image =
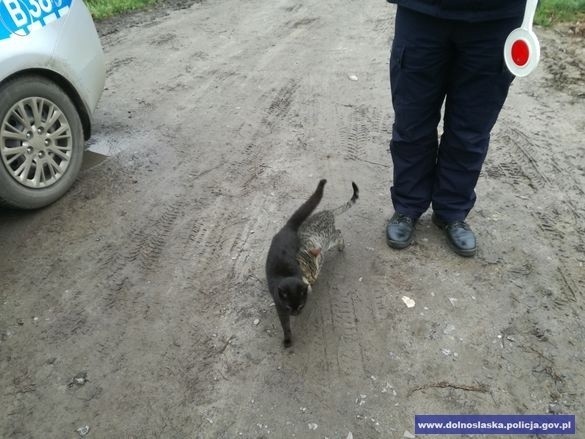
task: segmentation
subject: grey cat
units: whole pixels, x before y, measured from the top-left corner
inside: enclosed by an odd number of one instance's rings
[[[300,242],[299,250],[297,253],[297,259],[305,282],[312,285],[316,282],[323,264],[324,257],[324,253],[335,246],[339,251],[343,251],[345,244],[340,230],[335,228],[335,217],[343,213],[353,206],[359,197],[359,190],[357,184],[352,181],[353,194],[350,200],[341,206],[335,209],[320,211],[310,216],[301,226],[298,233]]]

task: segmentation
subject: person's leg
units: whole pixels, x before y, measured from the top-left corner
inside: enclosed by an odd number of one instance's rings
[[[513,77],[506,69],[503,58],[503,50],[505,39],[510,32],[519,25],[519,18],[479,23],[459,23],[453,37],[456,53],[448,83],[444,120],[444,129],[439,148],[432,199],[433,211],[433,222],[445,230],[449,242],[457,254],[464,256],[473,256],[476,251],[476,239],[474,233],[464,221],[476,201],[475,188],[488,149],[490,134],[505,100]]]
[[[391,196],[395,211],[415,220],[429,208],[431,202],[438,145],[437,127],[440,120],[441,107],[445,96],[452,49],[449,40],[454,22],[435,18],[399,7],[396,15],[395,32],[390,59],[390,78],[394,120],[390,148],[393,164],[393,185],[391,189]]]
[[[460,23],[454,35],[456,54],[448,85],[444,119],[444,130],[440,144],[432,199],[433,211],[444,222],[463,221],[476,201],[475,188],[489,145],[490,134],[506,98],[513,76],[506,69],[503,58],[503,50],[505,39],[510,32],[520,24],[518,18],[480,23]]]

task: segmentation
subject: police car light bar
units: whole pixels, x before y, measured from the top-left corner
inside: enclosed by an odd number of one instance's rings
[[[538,39],[532,29],[538,0],[527,0],[524,18],[521,27],[514,30],[510,33],[506,40],[504,48],[504,57],[506,65],[510,72],[516,76],[521,77],[529,75],[538,65],[540,58],[540,45]]]

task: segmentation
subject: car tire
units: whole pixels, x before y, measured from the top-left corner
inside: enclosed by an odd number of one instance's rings
[[[84,150],[83,128],[78,111],[69,96],[55,83],[41,76],[32,75],[10,80],[0,87],[0,205],[22,209],[34,209],[46,206],[57,200],[72,186],[80,171]]]

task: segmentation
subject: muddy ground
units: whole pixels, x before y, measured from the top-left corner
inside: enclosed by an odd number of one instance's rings
[[[543,63],[531,78],[516,80],[493,135],[490,153],[478,186],[478,205],[469,218],[479,237],[478,257],[465,260],[453,254],[426,214],[417,226],[416,244],[400,253],[386,247],[383,225],[392,212],[388,195],[392,167],[387,151],[391,122],[387,61],[395,8],[382,1],[319,0],[223,0],[175,4],[99,24],[108,65],[107,87],[95,117],[95,133],[82,175],[69,193],[53,206],[37,212],[0,211],[0,438],[76,438],[78,428],[88,425],[91,438],[348,438],[402,438],[413,432],[415,413],[516,414],[570,413],[585,420],[585,325],[585,159],[585,43],[571,28],[537,31],[543,46]],[[334,206],[349,198],[352,179],[361,186],[361,199],[339,222],[348,246],[343,254],[331,254],[304,313],[293,322],[295,345],[284,351],[279,324],[265,285],[263,265],[270,238],[324,176],[329,180],[322,206]],[[415,300],[415,308],[405,306],[403,295]]]

